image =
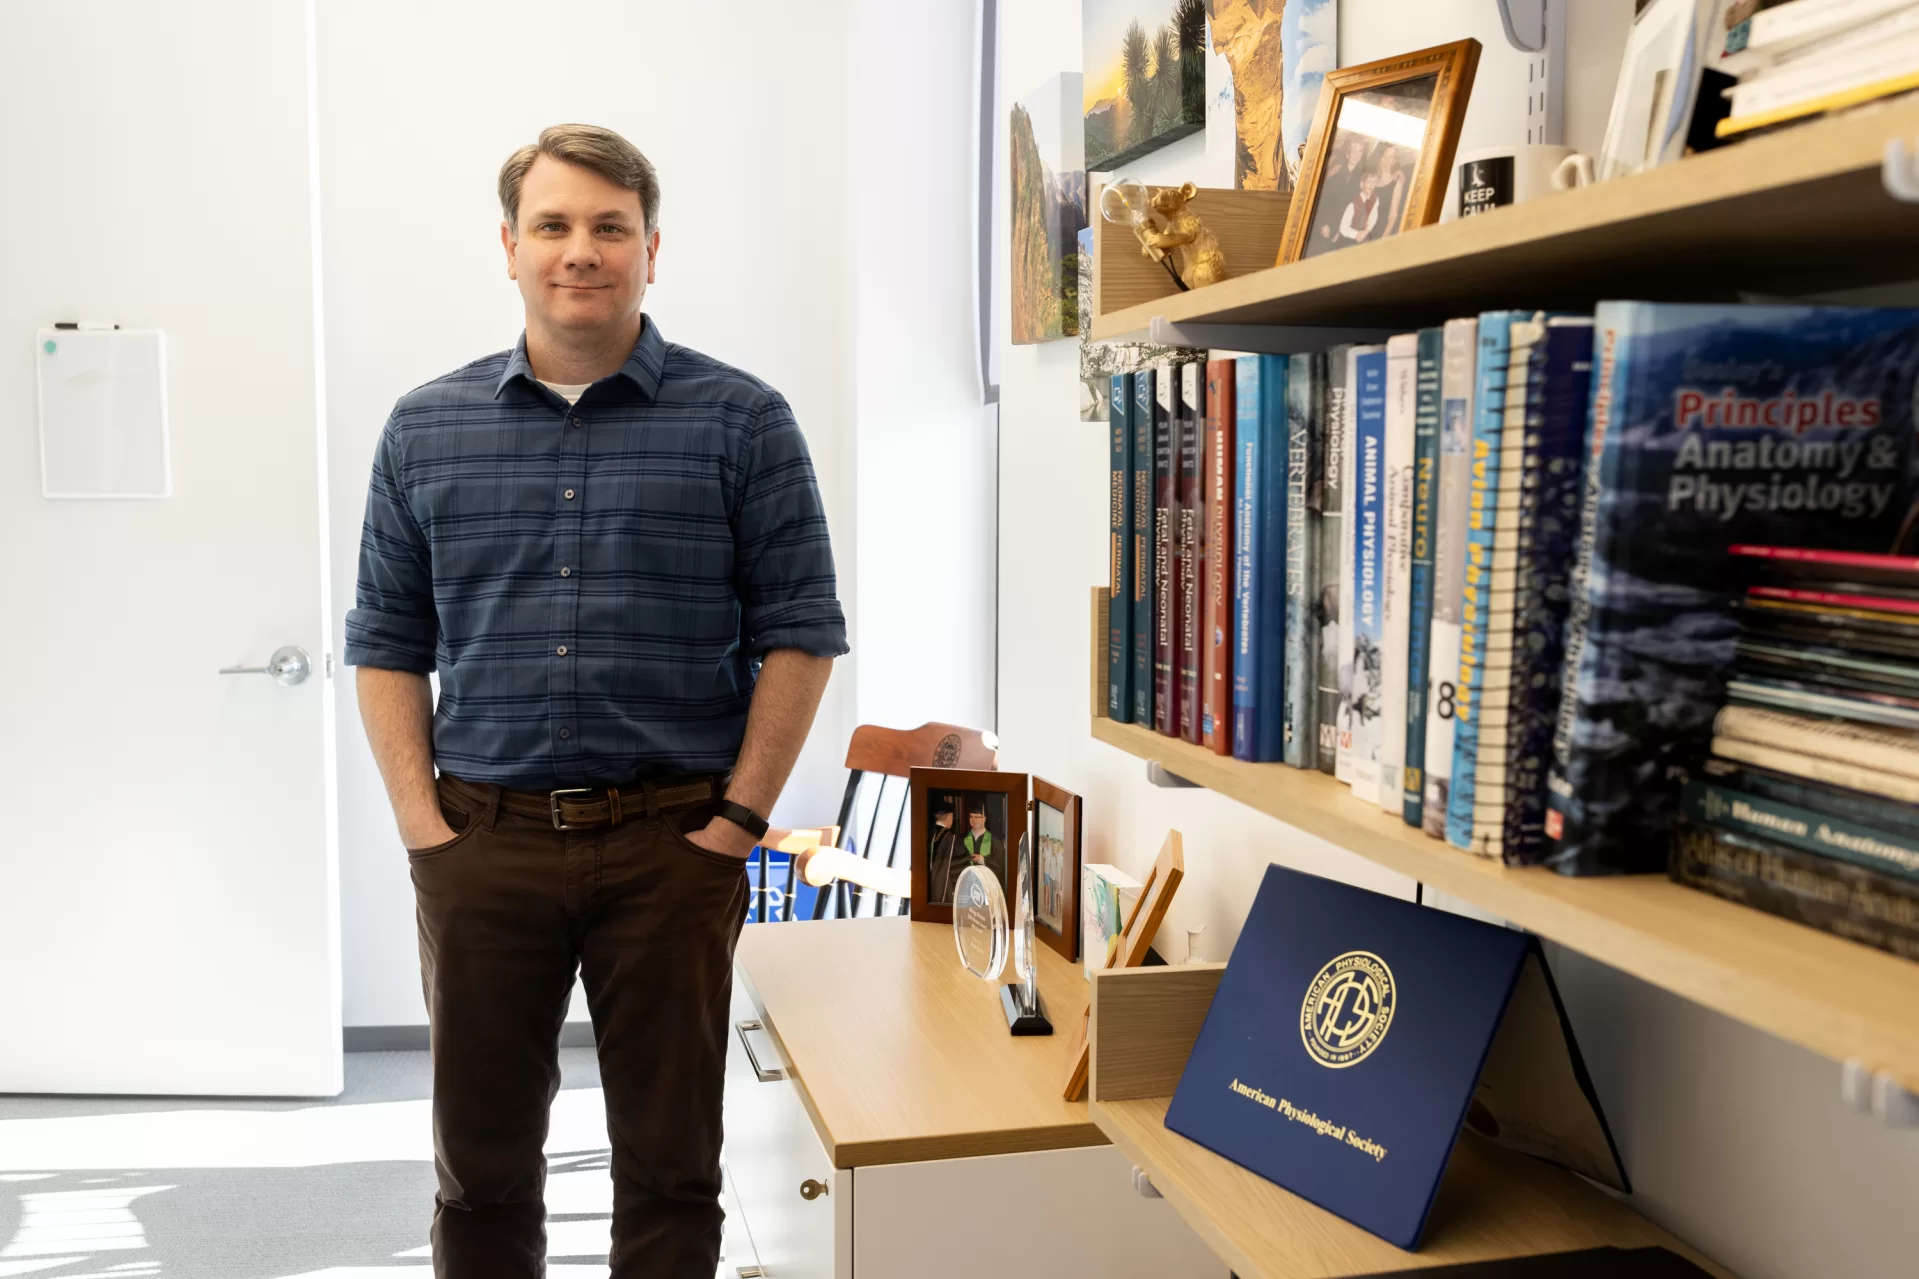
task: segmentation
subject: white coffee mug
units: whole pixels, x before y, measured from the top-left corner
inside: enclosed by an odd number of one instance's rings
[[[1473,150],[1457,157],[1444,210],[1444,219],[1472,216],[1512,204],[1521,203],[1555,189],[1554,176],[1561,165],[1576,154],[1571,147],[1547,145],[1510,145]]]

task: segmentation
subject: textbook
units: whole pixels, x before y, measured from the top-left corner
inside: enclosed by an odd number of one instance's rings
[[[1267,579],[1260,591],[1259,633],[1264,638],[1254,649],[1257,701],[1264,709],[1257,722],[1254,744],[1258,762],[1279,762],[1284,758],[1286,721],[1287,559],[1286,511],[1289,476],[1289,371],[1286,356],[1261,355],[1259,421],[1262,500],[1256,513],[1255,536],[1260,540],[1260,562]]]
[[[1424,771],[1431,678],[1431,639],[1433,627],[1435,551],[1439,478],[1441,391],[1444,333],[1440,328],[1428,328],[1418,333],[1410,557],[1410,617],[1408,646],[1405,761],[1402,771],[1401,813],[1405,823],[1418,829],[1423,826]]]
[[[1206,516],[1202,623],[1200,627],[1200,728],[1202,743],[1217,754],[1231,755],[1231,711],[1233,638],[1234,498],[1235,429],[1234,362],[1228,357],[1189,367],[1202,370],[1205,386],[1204,486]]]
[[[1433,612],[1428,705],[1426,719],[1425,782],[1421,828],[1432,837],[1444,839],[1454,748],[1458,666],[1465,555],[1471,484],[1471,456],[1478,321],[1476,317],[1451,320],[1443,328],[1439,480],[1434,557]]]
[[[1859,823],[1854,814],[1830,814],[1716,785],[1706,779],[1695,779],[1682,787],[1681,808],[1684,815],[1698,822],[1769,839],[1824,856],[1837,858],[1880,872],[1919,881],[1919,840]]]
[[[1384,702],[1383,675],[1386,492],[1385,436],[1387,385],[1387,353],[1384,345],[1354,348],[1351,360],[1353,379],[1349,397],[1353,447],[1353,516],[1350,526],[1353,547],[1351,673],[1348,683],[1347,710],[1350,782],[1356,794],[1376,803],[1379,792]]]
[[[1319,447],[1324,437],[1317,420],[1324,398],[1324,357],[1316,354],[1293,354],[1287,362],[1287,474],[1284,534],[1286,563],[1285,630],[1285,664],[1282,682],[1286,718],[1282,754],[1285,763],[1309,770],[1318,768],[1319,734],[1318,728],[1320,628],[1318,605],[1319,545],[1322,480]]]
[[[1236,624],[1234,635],[1232,753],[1236,759],[1257,761],[1257,729],[1259,718],[1257,661],[1262,637],[1259,626],[1266,579],[1259,539],[1253,535],[1265,495],[1260,479],[1264,469],[1261,449],[1260,406],[1264,396],[1259,355],[1245,355],[1235,360],[1235,402],[1237,467],[1234,601]]]
[[[1343,663],[1349,662],[1344,636],[1350,566],[1350,544],[1344,525],[1349,453],[1342,427],[1346,391],[1347,346],[1330,348],[1320,363],[1324,373],[1321,407],[1314,424],[1320,458],[1319,555],[1317,617],[1320,633],[1317,716],[1319,736],[1318,767],[1321,772],[1336,776],[1341,734]]]
[[[1158,572],[1155,561],[1156,505],[1160,462],[1154,425],[1155,369],[1145,368],[1133,373],[1132,523],[1134,547],[1132,581],[1132,666],[1131,685],[1133,704],[1131,722],[1150,729],[1155,727],[1155,610]]]
[[[1737,650],[1737,576],[1726,553],[1732,545],[1777,545],[1848,551],[1889,551],[1911,512],[1914,377],[1919,368],[1919,310],[1804,306],[1691,305],[1607,302],[1596,311],[1593,382],[1581,518],[1546,820],[1550,865],[1570,875],[1654,870],[1677,806],[1679,766],[1703,755]]]
[[[1132,584],[1134,556],[1133,521],[1133,484],[1132,375],[1123,373],[1111,375],[1108,405],[1110,429],[1110,508],[1109,585],[1108,717],[1118,722],[1132,721]]]
[[[1177,413],[1179,364],[1165,363],[1157,367],[1153,390],[1152,418],[1154,465],[1153,539],[1155,544],[1152,649],[1153,675],[1153,727],[1164,736],[1180,736],[1178,661],[1180,540],[1178,522],[1180,446]]]
[[[1384,529],[1381,563],[1381,667],[1379,781],[1377,803],[1394,815],[1403,815],[1409,655],[1412,493],[1417,386],[1418,334],[1395,335],[1388,343],[1383,465]]]
[[[1201,662],[1205,622],[1204,593],[1208,494],[1204,483],[1205,371],[1202,363],[1190,362],[1180,365],[1175,407],[1179,444],[1179,477],[1176,502],[1179,553],[1175,563],[1176,655],[1177,705],[1175,734],[1196,745],[1202,741]]]

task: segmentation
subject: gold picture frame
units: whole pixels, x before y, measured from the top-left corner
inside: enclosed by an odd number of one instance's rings
[[[1482,46],[1468,39],[1326,73],[1276,263],[1282,265],[1386,238],[1438,220]]]

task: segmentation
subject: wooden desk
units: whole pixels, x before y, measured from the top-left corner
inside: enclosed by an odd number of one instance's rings
[[[748,927],[738,947],[737,967],[752,989],[758,1011],[802,1081],[801,1096],[834,1166],[845,1168],[1108,1144],[1083,1103],[1068,1103],[1060,1097],[1073,1030],[1086,1007],[1091,988],[1077,965],[1040,946],[1040,991],[1055,1035],[1015,1038],[1009,1034],[995,989],[966,972],[959,964],[950,927],[891,918]]]

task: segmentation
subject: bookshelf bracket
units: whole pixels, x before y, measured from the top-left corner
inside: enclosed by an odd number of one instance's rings
[[[1147,761],[1147,775],[1150,783],[1161,788],[1199,788],[1200,784],[1171,772],[1157,761]]]
[[[1904,138],[1894,137],[1886,140],[1881,167],[1882,183],[1888,195],[1904,203],[1919,203],[1919,155],[1909,149]]]

